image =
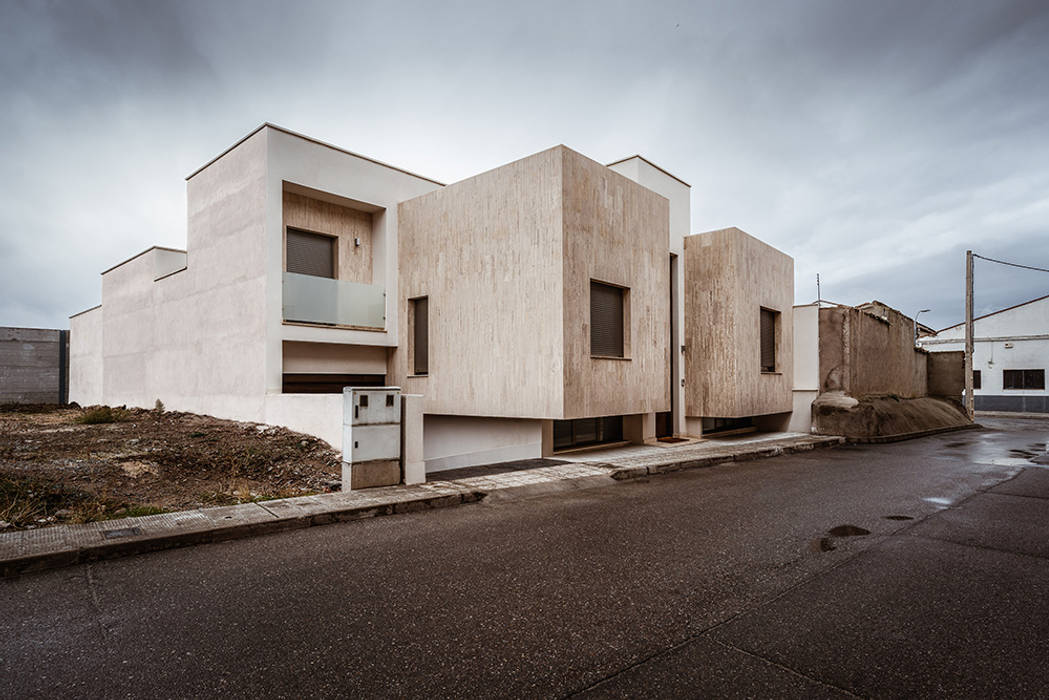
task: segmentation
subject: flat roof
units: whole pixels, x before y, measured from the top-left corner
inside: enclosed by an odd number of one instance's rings
[[[76,313],[68,317],[71,319],[75,317],[89,312],[101,308],[102,304],[97,304],[97,305]]]
[[[644,162],[668,176],[683,184],[687,187],[691,188],[691,185],[668,171],[639,154],[635,154],[606,164],[606,167],[610,167],[617,164],[636,158]]]
[[[378,160],[325,142],[268,122],[264,122],[219,154],[200,167],[185,178],[187,181],[233,150],[238,146],[264,128],[270,128],[294,137],[376,164],[444,187],[445,183],[436,180]]]
[[[101,274],[103,275],[153,250],[164,250],[166,251],[187,254],[187,250],[178,249],[162,246],[150,246],[150,247],[111,267],[105,270]]]

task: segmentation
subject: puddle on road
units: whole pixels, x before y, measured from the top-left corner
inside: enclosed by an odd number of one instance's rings
[[[937,505],[940,505],[945,507],[951,505],[952,501],[951,499],[940,497],[926,497],[921,500]]]
[[[886,519],[896,521],[907,521],[915,519],[911,516],[901,515],[889,515],[883,517]]]

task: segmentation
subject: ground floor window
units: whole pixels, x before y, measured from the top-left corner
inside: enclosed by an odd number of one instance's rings
[[[343,388],[349,386],[357,387],[368,386],[385,386],[385,375],[351,374],[323,374],[285,373],[283,376],[282,393],[339,394],[343,393]]]
[[[704,417],[702,420],[702,430],[703,434],[712,434],[749,429],[754,427],[754,423],[752,417],[734,418],[712,418]]]
[[[561,450],[605,443],[623,441],[623,421],[622,416],[612,416],[610,417],[587,418],[571,420],[555,420],[553,428],[554,438],[554,450]]]
[[[1045,390],[1045,374],[1044,369],[1024,369],[1022,370],[1003,370],[1003,389],[1026,390]]]

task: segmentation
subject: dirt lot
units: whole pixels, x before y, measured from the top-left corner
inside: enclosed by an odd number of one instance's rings
[[[0,531],[140,515],[212,505],[224,505],[337,490],[340,477],[340,454],[321,440],[284,429],[223,420],[191,414],[135,409],[88,409],[48,406],[0,406]]]

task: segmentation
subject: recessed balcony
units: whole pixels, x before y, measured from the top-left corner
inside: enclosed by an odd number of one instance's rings
[[[283,276],[283,320],[288,322],[381,329],[385,328],[385,290],[383,286],[364,284],[313,275],[285,272]]]

